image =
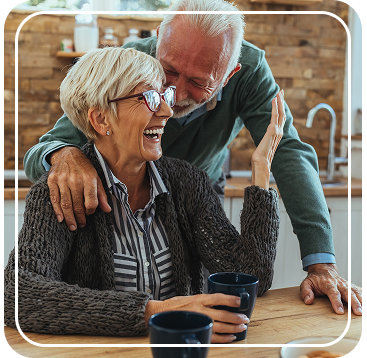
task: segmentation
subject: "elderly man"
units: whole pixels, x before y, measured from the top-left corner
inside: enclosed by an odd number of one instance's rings
[[[206,171],[219,194],[223,196],[225,179],[220,169],[226,157],[226,147],[244,126],[249,130],[256,145],[260,142],[270,121],[271,113],[271,101],[279,90],[266,61],[264,51],[243,40],[244,22],[240,15],[221,13],[225,11],[234,11],[238,9],[223,0],[178,0],[172,10],[201,11],[215,11],[219,13],[202,15],[184,14],[167,14],[158,31],[158,39],[153,37],[125,45],[155,56],[162,63],[166,76],[166,85],[175,85],[177,89],[177,102],[174,108],[174,119],[168,121],[162,141],[163,155],[184,159]],[[289,109],[286,105],[286,120],[284,134],[274,158],[272,170],[295,232],[299,241],[304,271],[308,271],[308,275],[301,285],[301,294],[305,304],[312,304],[316,295],[328,295],[335,313],[344,314],[342,299],[348,300],[347,282],[337,274],[329,215],[318,173],[317,157],[312,147],[300,141]],[[53,129],[42,137],[39,144],[29,150],[25,158],[25,168],[29,178],[34,181],[46,170],[50,170],[48,183],[55,213],[59,221],[65,220],[71,230],[76,230],[77,225],[84,226],[86,221],[85,216],[93,213],[98,204],[105,212],[110,210],[101,184],[94,169],[78,148],[86,142],[85,136],[75,128],[64,114]],[[355,314],[362,315],[362,293],[352,284],[352,309]]]

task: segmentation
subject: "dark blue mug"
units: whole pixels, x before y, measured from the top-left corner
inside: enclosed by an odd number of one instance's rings
[[[185,311],[168,311],[152,315],[149,320],[149,335],[151,344],[209,344],[211,341],[213,322],[209,316],[195,312]],[[156,347],[152,346],[151,349],[154,358],[206,358],[210,347]]]
[[[218,273],[214,273],[208,277],[208,290],[209,294],[220,293],[237,296],[241,297],[241,304],[239,308],[224,306],[215,306],[216,309],[223,309],[232,312],[245,314],[250,319],[254,308],[258,292],[258,285],[259,281],[257,277],[253,275],[235,272],[222,272]],[[248,325],[247,323],[247,329],[242,332],[233,334],[236,336],[236,342],[245,339],[247,335]]]

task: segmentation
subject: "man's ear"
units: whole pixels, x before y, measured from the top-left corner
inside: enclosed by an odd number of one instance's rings
[[[157,33],[157,40],[159,35],[160,26],[157,26],[157,31],[156,29]]]
[[[240,65],[242,64],[238,63],[237,64],[234,70],[231,71],[224,83],[223,86],[224,87],[228,82],[233,75],[240,70],[242,66]]]
[[[102,113],[100,109],[96,107],[93,107],[88,110],[88,117],[91,124],[97,133],[101,134],[102,135],[106,135],[106,132],[110,129],[110,125],[107,117],[106,117],[104,113]]]

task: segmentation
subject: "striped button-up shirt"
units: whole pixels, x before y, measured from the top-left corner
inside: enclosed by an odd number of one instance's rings
[[[144,209],[140,209],[133,213],[129,205],[127,187],[115,177],[96,147],[94,147],[103,170],[112,199],[112,210],[114,217],[114,240],[113,244],[115,277],[116,289],[124,291],[143,291],[149,293],[152,299],[163,300],[175,296],[175,285],[173,276],[171,256],[166,232],[162,222],[156,213],[155,197],[168,192],[153,162],[148,162],[147,168],[150,180],[150,200]]]

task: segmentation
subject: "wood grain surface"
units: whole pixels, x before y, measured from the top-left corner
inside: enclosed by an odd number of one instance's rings
[[[280,347],[241,347],[237,344],[284,344],[295,339],[312,336],[330,336],[339,337],[344,331],[348,322],[348,314],[338,315],[333,312],[330,303],[326,297],[317,297],[313,305],[307,306],[302,302],[299,292],[299,287],[293,287],[269,291],[263,296],[258,298],[249,327],[248,336],[246,340],[229,344],[225,347],[217,347],[213,344],[209,351],[208,358],[224,358],[241,357],[262,358],[279,358]],[[5,326],[5,336],[10,346],[19,354],[32,358],[66,358],[89,357],[108,357],[153,358],[149,347],[92,347],[88,348],[72,347],[41,347],[33,345],[23,339],[17,330]],[[34,342],[41,344],[149,344],[149,337],[100,337],[68,335],[60,336],[32,333],[26,333],[27,337]],[[345,337],[360,339],[362,324],[362,318],[351,314],[351,326]]]

